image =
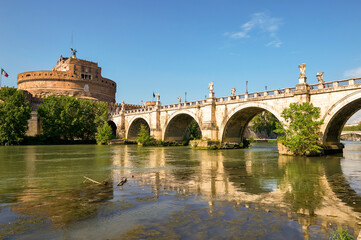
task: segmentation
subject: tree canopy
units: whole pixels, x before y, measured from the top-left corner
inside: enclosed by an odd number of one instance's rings
[[[43,131],[43,134],[48,138],[54,140],[64,140],[71,141],[76,139],[81,140],[94,140],[98,127],[102,128],[106,122],[108,117],[108,108],[106,104],[102,102],[92,102],[91,100],[79,99],[73,97],[63,96],[56,96],[52,95],[43,99],[43,103],[38,106],[38,113],[40,117]]]
[[[14,88],[2,87],[0,90],[0,145],[6,145],[19,144],[23,139],[28,128],[28,121],[30,118],[31,108],[29,102],[25,98],[22,91],[20,91]]]
[[[318,107],[314,107],[311,103],[305,103],[307,102],[301,104],[295,103],[290,104],[289,108],[284,109],[281,116],[286,120],[286,124],[278,123],[275,132],[281,134],[278,140],[292,151],[295,155],[305,155],[314,152],[319,153],[321,149],[318,143],[319,135],[319,129],[323,122],[317,120],[320,116],[320,110]]]
[[[276,129],[276,125],[278,121],[278,120],[272,113],[264,111],[264,112],[261,113],[255,116],[251,121],[252,125],[251,128],[254,132],[258,132],[259,133],[264,131],[266,132],[268,136]]]

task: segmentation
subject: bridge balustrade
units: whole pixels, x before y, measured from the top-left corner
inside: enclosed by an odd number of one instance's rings
[[[274,90],[242,94],[238,95],[215,98],[215,101],[219,103],[222,102],[236,101],[238,100],[247,101],[254,98],[280,95],[292,93],[296,91],[296,87],[287,88]],[[308,85],[310,90],[329,89],[333,88],[334,89],[340,87],[351,86],[361,84],[361,78],[351,78],[353,79],[340,80],[329,82],[320,83]],[[178,104],[172,104],[161,106],[160,105],[160,109],[172,109],[181,107],[192,106],[198,106],[207,103],[207,99],[203,100],[200,100]],[[136,109],[124,111],[126,113],[148,112],[153,111],[153,108],[145,108],[140,109]]]

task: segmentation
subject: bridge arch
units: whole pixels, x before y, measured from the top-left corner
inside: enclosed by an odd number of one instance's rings
[[[126,138],[131,141],[135,141],[142,125],[144,125],[150,134],[150,125],[147,119],[142,116],[140,116],[132,119],[129,123],[129,125]]]
[[[172,114],[165,123],[162,129],[164,129],[163,135],[163,139],[164,141],[173,142],[182,142],[187,133],[187,129],[190,124],[194,121],[198,124],[201,133],[201,123],[198,118],[193,112],[185,110],[180,110],[182,111],[176,111],[178,112]]]
[[[322,118],[324,123],[321,128],[321,132],[323,133],[322,137],[322,143],[325,145],[336,145],[340,143],[340,138],[342,130],[348,119],[356,112],[361,109],[361,91],[357,91],[341,99],[330,107],[326,112]]]
[[[267,104],[260,102],[248,102],[237,107],[231,111],[223,121],[220,127],[219,135],[222,142],[240,143],[244,139],[242,139],[244,131],[248,124],[255,116],[263,111],[267,111],[273,114],[279,121],[283,122],[283,118],[281,116],[281,112],[278,111],[273,107]]]

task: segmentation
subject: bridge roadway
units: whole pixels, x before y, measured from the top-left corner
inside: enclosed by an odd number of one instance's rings
[[[216,98],[213,91],[209,91],[209,97],[203,100],[166,105],[162,105],[158,98],[155,106],[143,107],[138,109],[126,110],[120,105],[111,106],[109,121],[113,124],[117,137],[131,140],[135,139],[142,124],[146,126],[152,135],[157,139],[165,141],[182,141],[188,126],[193,120],[198,123],[203,138],[218,141],[224,143],[240,143],[243,139],[243,133],[249,122],[255,115],[264,111],[270,111],[280,122],[286,122],[281,116],[282,111],[292,103],[310,102],[315,106],[320,108],[322,124],[321,129],[320,140],[327,149],[332,152],[342,152],[343,146],[340,142],[340,137],[343,127],[348,119],[361,108],[361,78],[348,79],[309,85],[306,81],[307,77],[300,77],[298,83],[295,87],[251,93]]]

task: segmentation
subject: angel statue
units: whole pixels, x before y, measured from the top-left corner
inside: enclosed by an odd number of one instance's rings
[[[208,87],[210,90],[210,92],[213,92],[214,87],[214,83],[212,80],[211,84],[210,82]]]
[[[156,94],[156,97],[157,101],[160,101],[160,94],[158,94],[160,93]]]
[[[324,82],[323,78],[324,74],[324,72],[317,72],[316,77],[317,78],[319,83],[323,83]]]
[[[236,88],[232,88],[231,92],[232,96],[235,96]]]
[[[71,47],[72,57],[72,58],[76,58],[76,56],[77,50],[72,48]]]
[[[300,78],[305,77],[306,65],[304,62],[302,65],[300,63],[298,66],[300,70]]]
[[[179,95],[178,100],[178,102],[181,103],[181,97]]]

